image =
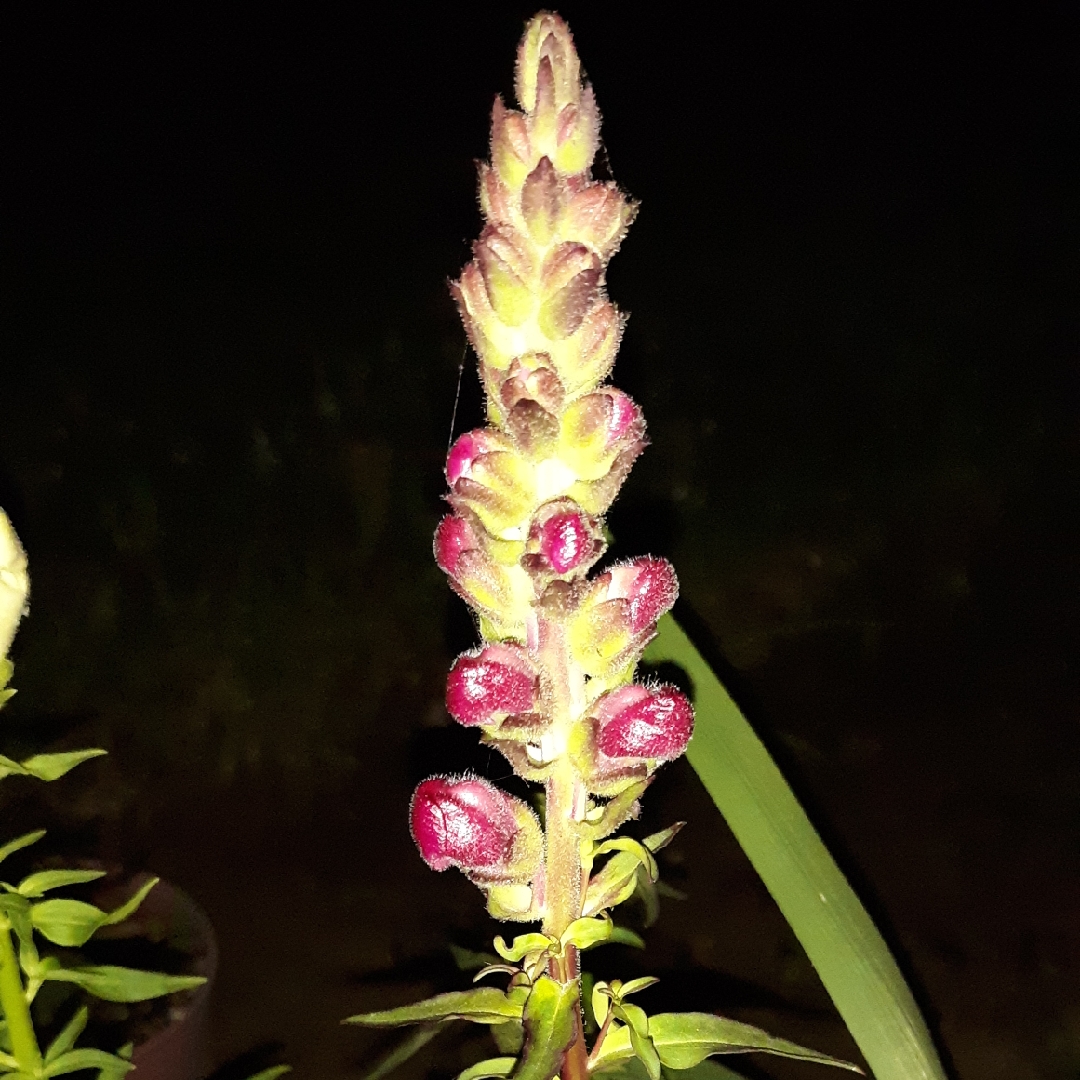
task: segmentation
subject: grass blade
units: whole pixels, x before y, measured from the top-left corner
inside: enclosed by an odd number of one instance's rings
[[[697,725],[687,753],[689,760],[806,951],[877,1080],[945,1080],[945,1074],[925,1022],[885,942],[813,828],[770,755],[704,659],[671,615],[664,615],[644,658],[650,663],[672,662],[683,668],[692,680]]]

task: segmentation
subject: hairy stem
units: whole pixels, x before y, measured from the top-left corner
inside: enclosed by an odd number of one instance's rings
[[[541,619],[539,629],[540,653],[551,682],[552,708],[551,742],[557,756],[546,783],[545,825],[546,831],[545,906],[544,933],[559,938],[571,923],[581,915],[584,882],[579,824],[584,818],[586,793],[575,768],[565,752],[571,728],[584,707],[584,678],[571,657],[563,625]],[[580,1002],[575,1003],[575,1038],[566,1052],[561,1080],[583,1080],[588,1074],[588,1060]],[[562,982],[574,981],[579,975],[577,950],[570,945],[560,960],[552,960],[548,974]]]
[[[6,1022],[13,1052],[22,1073],[33,1076],[40,1067],[42,1060],[25,994],[19,963],[12,943],[10,926],[6,919],[0,924],[0,1003]]]

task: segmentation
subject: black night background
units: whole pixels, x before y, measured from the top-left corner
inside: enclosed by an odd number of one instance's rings
[[[6,781],[4,837],[47,821],[53,846],[164,875],[195,896],[216,925],[222,961],[214,992],[213,1045],[218,1065],[289,1060],[299,1076],[362,1076],[386,1040],[338,1022],[350,1014],[461,984],[446,944],[482,948],[496,929],[464,877],[428,871],[407,834],[408,793],[426,774],[472,767],[501,782],[509,770],[444,713],[444,672],[474,631],[431,556],[460,361],[466,361],[455,431],[480,423],[481,393],[448,290],[479,230],[474,160],[484,156],[492,95],[512,93],[512,58],[529,6],[479,3],[338,9],[313,5],[248,11],[148,4],[122,17],[97,7],[12,21],[7,37],[0,495],[30,556],[32,611],[13,648],[18,694],[4,714],[5,749],[102,745],[111,755],[46,788]],[[616,557],[647,552],[672,558],[682,580],[682,614],[725,658],[724,675],[896,949],[961,1080],[1064,1080],[1080,1075],[1080,545],[1080,112],[1074,6],[712,5],[708,11],[576,2],[562,6],[603,111],[606,167],[643,208],[607,277],[612,299],[632,315],[613,377],[645,408],[651,443],[610,516]],[[665,769],[646,804],[646,827],[688,819],[664,866],[686,901],[668,900],[645,953],[616,959],[664,977],[654,1000],[719,1010],[837,1055],[857,1054],[806,959],[685,760]],[[452,1033],[417,1056],[399,1075],[451,1077],[478,1055]],[[814,1066],[764,1060],[739,1062],[748,1077],[811,1077]]]

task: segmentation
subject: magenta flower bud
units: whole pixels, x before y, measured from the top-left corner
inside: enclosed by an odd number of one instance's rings
[[[607,599],[626,599],[628,603],[630,626],[632,632],[637,633],[654,624],[659,617],[673,606],[678,594],[678,582],[672,566],[667,560],[650,557],[640,557],[627,564],[616,566],[609,571],[610,579],[607,591]]]
[[[452,577],[457,575],[460,558],[464,552],[474,550],[479,546],[471,525],[463,518],[457,515],[448,515],[442,519],[437,528],[434,539],[434,553],[437,564],[443,571]]]
[[[663,685],[652,689],[632,684],[616,690],[602,697],[596,715],[598,724],[597,747],[606,757],[649,759],[672,761],[684,753],[693,731],[693,710],[687,698],[673,686]]]
[[[574,569],[595,552],[595,540],[585,515],[580,511],[571,510],[553,514],[536,527],[535,533],[539,552],[556,573],[564,574]]]
[[[460,723],[466,726],[488,725],[500,722],[507,716],[533,712],[535,708],[538,690],[538,675],[523,649],[509,645],[493,644],[459,657],[449,673],[446,697],[447,710]]]
[[[621,391],[612,388],[607,391],[610,402],[610,409],[607,414],[607,446],[610,447],[626,437],[640,438],[644,424],[641,411],[629,396]]]
[[[542,841],[539,824],[531,810],[522,802],[480,778],[464,777],[434,777],[420,783],[413,796],[410,809],[411,832],[423,859],[437,872],[456,866],[479,883],[504,883],[529,880],[538,867],[542,856]]]

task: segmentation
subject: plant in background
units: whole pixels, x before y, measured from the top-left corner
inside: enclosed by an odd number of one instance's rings
[[[587,1003],[598,1029],[589,1043],[582,1007],[581,953],[606,943],[636,938],[613,922],[612,911],[639,892],[656,904],[657,854],[678,833],[678,824],[641,841],[616,833],[633,818],[657,768],[685,753],[694,728],[694,707],[675,686],[635,682],[636,667],[679,591],[673,569],[665,560],[644,556],[589,575],[606,550],[603,518],[646,441],[644,417],[632,399],[607,382],[625,321],[605,293],[604,273],[637,209],[613,183],[594,180],[590,168],[599,143],[599,114],[565,22],[546,12],[530,21],[518,51],[515,86],[520,112],[496,100],[492,115],[491,162],[480,165],[480,199],[486,222],[470,262],[453,288],[486,391],[488,426],[462,435],[450,449],[446,469],[452,513],[441,521],[435,537],[435,559],[476,615],[483,645],[457,659],[449,675],[446,706],[458,723],[479,728],[483,742],[503,753],[520,778],[543,786],[542,822],[528,805],[478,776],[437,776],[423,782],[412,797],[411,829],[422,856],[435,871],[456,867],[480,888],[495,919],[540,924],[510,941],[493,942],[502,961],[483,968],[476,980],[504,979],[505,989],[488,984],[392,1010],[353,1017],[352,1022],[378,1027],[462,1019],[491,1025],[501,1055],[467,1069],[459,1080],[493,1077],[578,1080],[590,1075],[661,1076],[662,1069],[691,1069],[714,1055],[758,1050],[860,1070],[740,1023],[707,1013],[649,1013],[638,1003],[655,978],[592,983]]]
[[[104,871],[48,869],[29,874],[17,884],[0,883],[0,1008],[4,1017],[0,1030],[0,1074],[33,1080],[86,1070],[97,1070],[100,1080],[116,1080],[131,1069],[130,1046],[114,1052],[74,1046],[88,1021],[88,1007],[81,1005],[44,1049],[36,1031],[33,1002],[46,982],[71,983],[99,999],[114,1002],[143,1001],[200,985],[205,979],[195,976],[176,976],[117,966],[81,963],[72,951],[84,946],[99,929],[122,922],[136,911],[158,879],[150,880],[119,908],[108,913],[87,902],[50,895],[59,888],[91,882],[104,876]],[[26,606],[29,584],[26,557],[6,515],[0,510],[0,706],[16,692],[8,686],[14,668],[6,655]],[[38,754],[20,763],[0,754],[0,777],[28,776],[47,781],[57,780],[80,763],[105,753],[100,749]],[[0,848],[0,861],[40,840],[45,831],[35,831],[6,841]],[[69,952],[65,954],[41,955],[38,938]]]

